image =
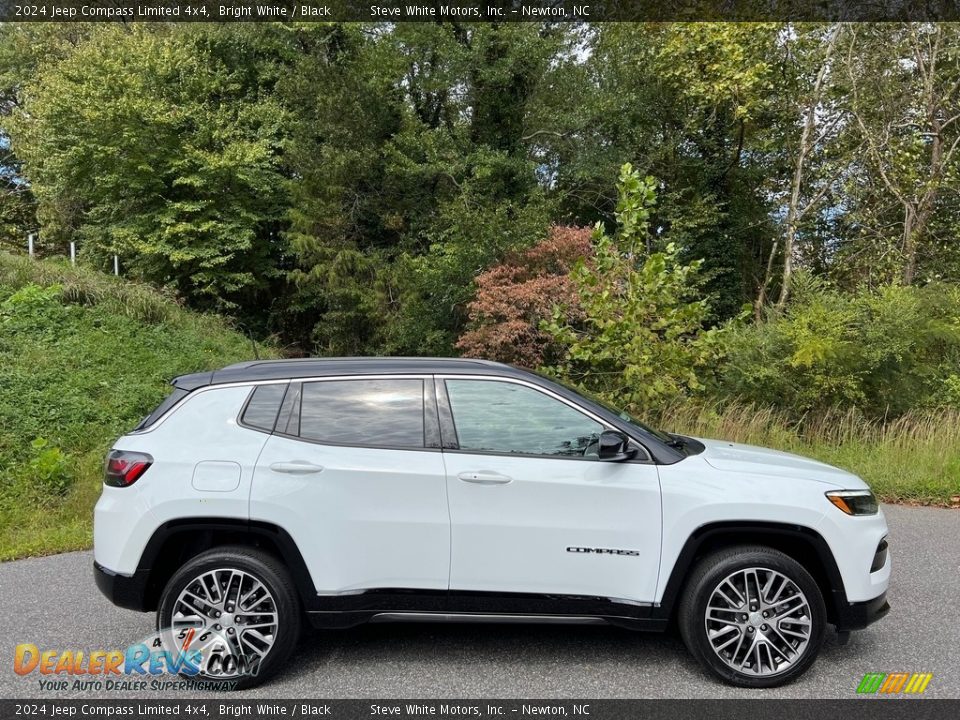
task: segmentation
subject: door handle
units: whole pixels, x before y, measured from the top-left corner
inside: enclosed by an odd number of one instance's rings
[[[471,483],[488,485],[505,484],[512,482],[512,478],[506,475],[490,471],[466,471],[458,474],[458,478],[462,481]]]
[[[270,469],[275,472],[281,473],[298,475],[315,474],[323,471],[325,467],[302,461],[292,461],[290,462],[278,462],[270,465]]]

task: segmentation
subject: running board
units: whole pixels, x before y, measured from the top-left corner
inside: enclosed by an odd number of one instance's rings
[[[420,612],[384,612],[373,615],[369,622],[373,623],[390,622],[489,623],[550,624],[579,625],[607,625],[607,621],[603,617],[522,614],[470,613]]]

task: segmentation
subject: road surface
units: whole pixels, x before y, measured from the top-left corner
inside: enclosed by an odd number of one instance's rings
[[[307,632],[291,662],[279,676],[260,688],[232,695],[232,699],[273,698],[759,698],[851,698],[865,672],[932,672],[934,676],[925,694],[930,697],[960,698],[960,511],[886,505],[894,570],[889,597],[893,612],[867,630],[853,634],[847,647],[838,646],[832,631],[815,666],[796,682],[780,689],[747,691],[722,685],[705,674],[689,656],[678,637],[591,626],[561,626],[380,624],[343,631]],[[122,649],[144,637],[153,629],[153,616],[114,608],[97,590],[92,579],[92,553],[79,552],[0,564],[0,636],[4,642],[0,662],[0,698],[83,698],[76,691],[53,692],[39,688],[37,671],[22,678],[13,672],[14,645],[31,641],[42,649]],[[136,695],[92,693],[88,696],[132,698]],[[199,692],[192,696],[210,698],[212,694]]]

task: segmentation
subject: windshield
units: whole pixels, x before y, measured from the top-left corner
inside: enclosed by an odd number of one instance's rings
[[[675,438],[638,420],[625,411],[588,390],[569,382],[538,373],[543,377],[562,386],[614,414],[639,430],[655,437],[665,443],[675,443]]]

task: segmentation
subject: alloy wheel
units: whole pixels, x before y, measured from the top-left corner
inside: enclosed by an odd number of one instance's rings
[[[216,674],[219,678],[227,679],[245,674],[264,659],[273,647],[278,631],[278,614],[277,603],[266,584],[251,574],[234,568],[223,568],[204,572],[189,582],[179,594],[174,604],[169,628],[170,638],[179,650],[202,651],[205,674]],[[216,665],[210,665],[213,659],[217,660]]]
[[[810,602],[797,584],[783,573],[764,567],[750,567],[730,574],[717,584],[708,598],[704,620],[708,641],[714,652],[727,666],[739,673],[760,677],[768,677],[785,672],[803,656],[810,642],[812,629]]]

